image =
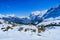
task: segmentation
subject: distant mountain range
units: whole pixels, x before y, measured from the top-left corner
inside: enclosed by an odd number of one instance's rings
[[[50,10],[38,11],[32,12],[32,14],[31,14],[27,17],[19,17],[12,15],[14,16],[9,15],[9,16],[0,15],[0,19],[2,19],[6,21],[17,23],[22,24],[34,24],[35,25],[41,22],[46,19],[52,18],[56,18],[60,16],[60,4],[59,6],[52,8],[48,9]]]

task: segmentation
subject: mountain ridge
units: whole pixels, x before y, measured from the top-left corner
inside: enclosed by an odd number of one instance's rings
[[[40,23],[41,22],[46,19],[53,18],[53,19],[58,17],[60,16],[60,4],[59,6],[52,8],[48,9],[50,10],[37,11],[32,12],[32,14],[31,14],[27,17],[20,17],[13,15],[9,15],[5,16],[0,14],[1,15],[0,19],[2,19],[6,21],[17,23],[24,24],[31,24],[36,25]],[[60,18],[58,18],[58,19],[59,19]]]

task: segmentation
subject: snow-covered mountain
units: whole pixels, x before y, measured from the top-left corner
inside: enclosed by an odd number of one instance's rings
[[[29,17],[18,17],[14,15],[3,15],[5,16],[1,15],[0,19],[10,22],[18,23],[23,24],[21,23],[26,24],[32,23],[31,22],[31,21]]]
[[[32,14],[31,14],[27,17],[19,17],[12,15],[1,15],[0,13],[0,19],[2,19],[6,21],[17,23],[24,24],[37,24],[41,22],[46,19],[52,18],[56,18],[60,16],[60,4],[59,6],[52,8],[48,9],[50,10],[37,11],[32,12]],[[59,17],[58,19],[60,19]]]
[[[42,11],[37,11],[31,12],[33,13],[29,15],[31,16],[28,17],[30,17],[33,24],[37,24],[41,22],[42,21],[43,21],[42,15],[43,16],[47,11],[48,10],[44,10]]]
[[[17,23],[22,23],[20,24],[25,23],[23,24],[27,23],[26,24],[30,23],[30,19],[26,18],[22,18],[16,17],[3,17],[2,19],[6,21]]]
[[[52,18],[56,18],[60,16],[60,4],[59,6],[51,8],[49,10],[37,11],[32,12],[32,14],[31,14],[27,17],[19,17],[12,15],[5,15],[5,16],[0,14],[1,15],[0,19],[2,19],[6,21],[17,23],[23,24],[21,23],[26,24],[37,24],[41,22],[46,19]]]
[[[2,15],[0,14],[0,40],[60,40],[60,5],[58,7],[55,7],[48,10],[44,10],[44,11],[34,11],[34,12],[32,12],[33,13],[28,16],[27,18],[26,16],[20,17],[14,15]],[[33,24],[37,24],[37,25],[33,25]],[[44,32],[41,32],[41,31],[44,31]],[[48,28],[47,26],[49,26]],[[39,33],[40,30],[40,33]],[[48,25],[46,26],[46,25]],[[11,22],[11,23],[10,23]],[[26,25],[27,24],[27,25]],[[45,28],[46,27],[46,28]],[[2,35],[3,35],[3,36]],[[23,37],[24,36],[24,37]]]
[[[31,13],[33,14],[31,14],[27,17],[18,17],[14,15],[4,15],[6,16],[1,15],[0,19],[2,19],[6,21],[17,23],[24,24],[35,24],[33,25],[37,24],[43,20],[42,16],[44,15],[47,10],[42,10],[44,11],[36,11]]]
[[[50,8],[45,14],[43,17],[46,19],[49,18],[55,18],[60,16],[60,5],[59,5],[56,7]]]

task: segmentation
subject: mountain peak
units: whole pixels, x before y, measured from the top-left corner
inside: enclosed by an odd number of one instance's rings
[[[34,16],[38,16],[42,17],[47,11],[48,10],[44,10],[40,11],[35,11],[31,13],[33,14],[30,14]]]
[[[55,18],[59,16],[60,16],[60,5],[59,5],[56,7],[50,8],[45,14],[43,17],[46,19],[47,18]]]

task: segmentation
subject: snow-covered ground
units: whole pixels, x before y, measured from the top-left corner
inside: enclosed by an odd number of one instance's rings
[[[60,27],[56,27],[48,30],[47,30],[41,34],[43,36],[45,37],[43,37],[39,36],[41,37],[41,40],[60,40]]]
[[[8,26],[12,27],[12,25],[10,24],[4,23],[4,21],[0,21],[3,23],[1,24],[0,25],[0,40],[60,40],[60,27],[58,26],[50,27],[43,32],[39,33],[40,35],[39,37],[38,33],[29,31],[25,32],[23,31],[19,31],[17,30],[21,27],[33,29],[36,29],[36,27],[32,25],[21,25],[14,27],[13,26],[13,30],[9,29],[9,30],[4,32],[4,31],[1,30],[2,27],[7,27]],[[54,20],[56,21],[52,20],[50,21],[50,20],[45,23],[44,21],[41,23],[37,25],[44,24],[49,24],[49,21],[51,24],[52,21],[56,23],[60,22],[60,21]]]
[[[0,40],[60,40],[60,27],[56,26],[54,28],[50,28],[45,31],[46,32],[41,32],[40,35],[42,36],[38,36],[36,33],[32,32],[27,31],[29,32],[20,31],[15,30],[17,29],[15,26],[15,29],[3,32],[4,31],[0,30]],[[28,25],[28,27],[29,27],[29,26]]]

